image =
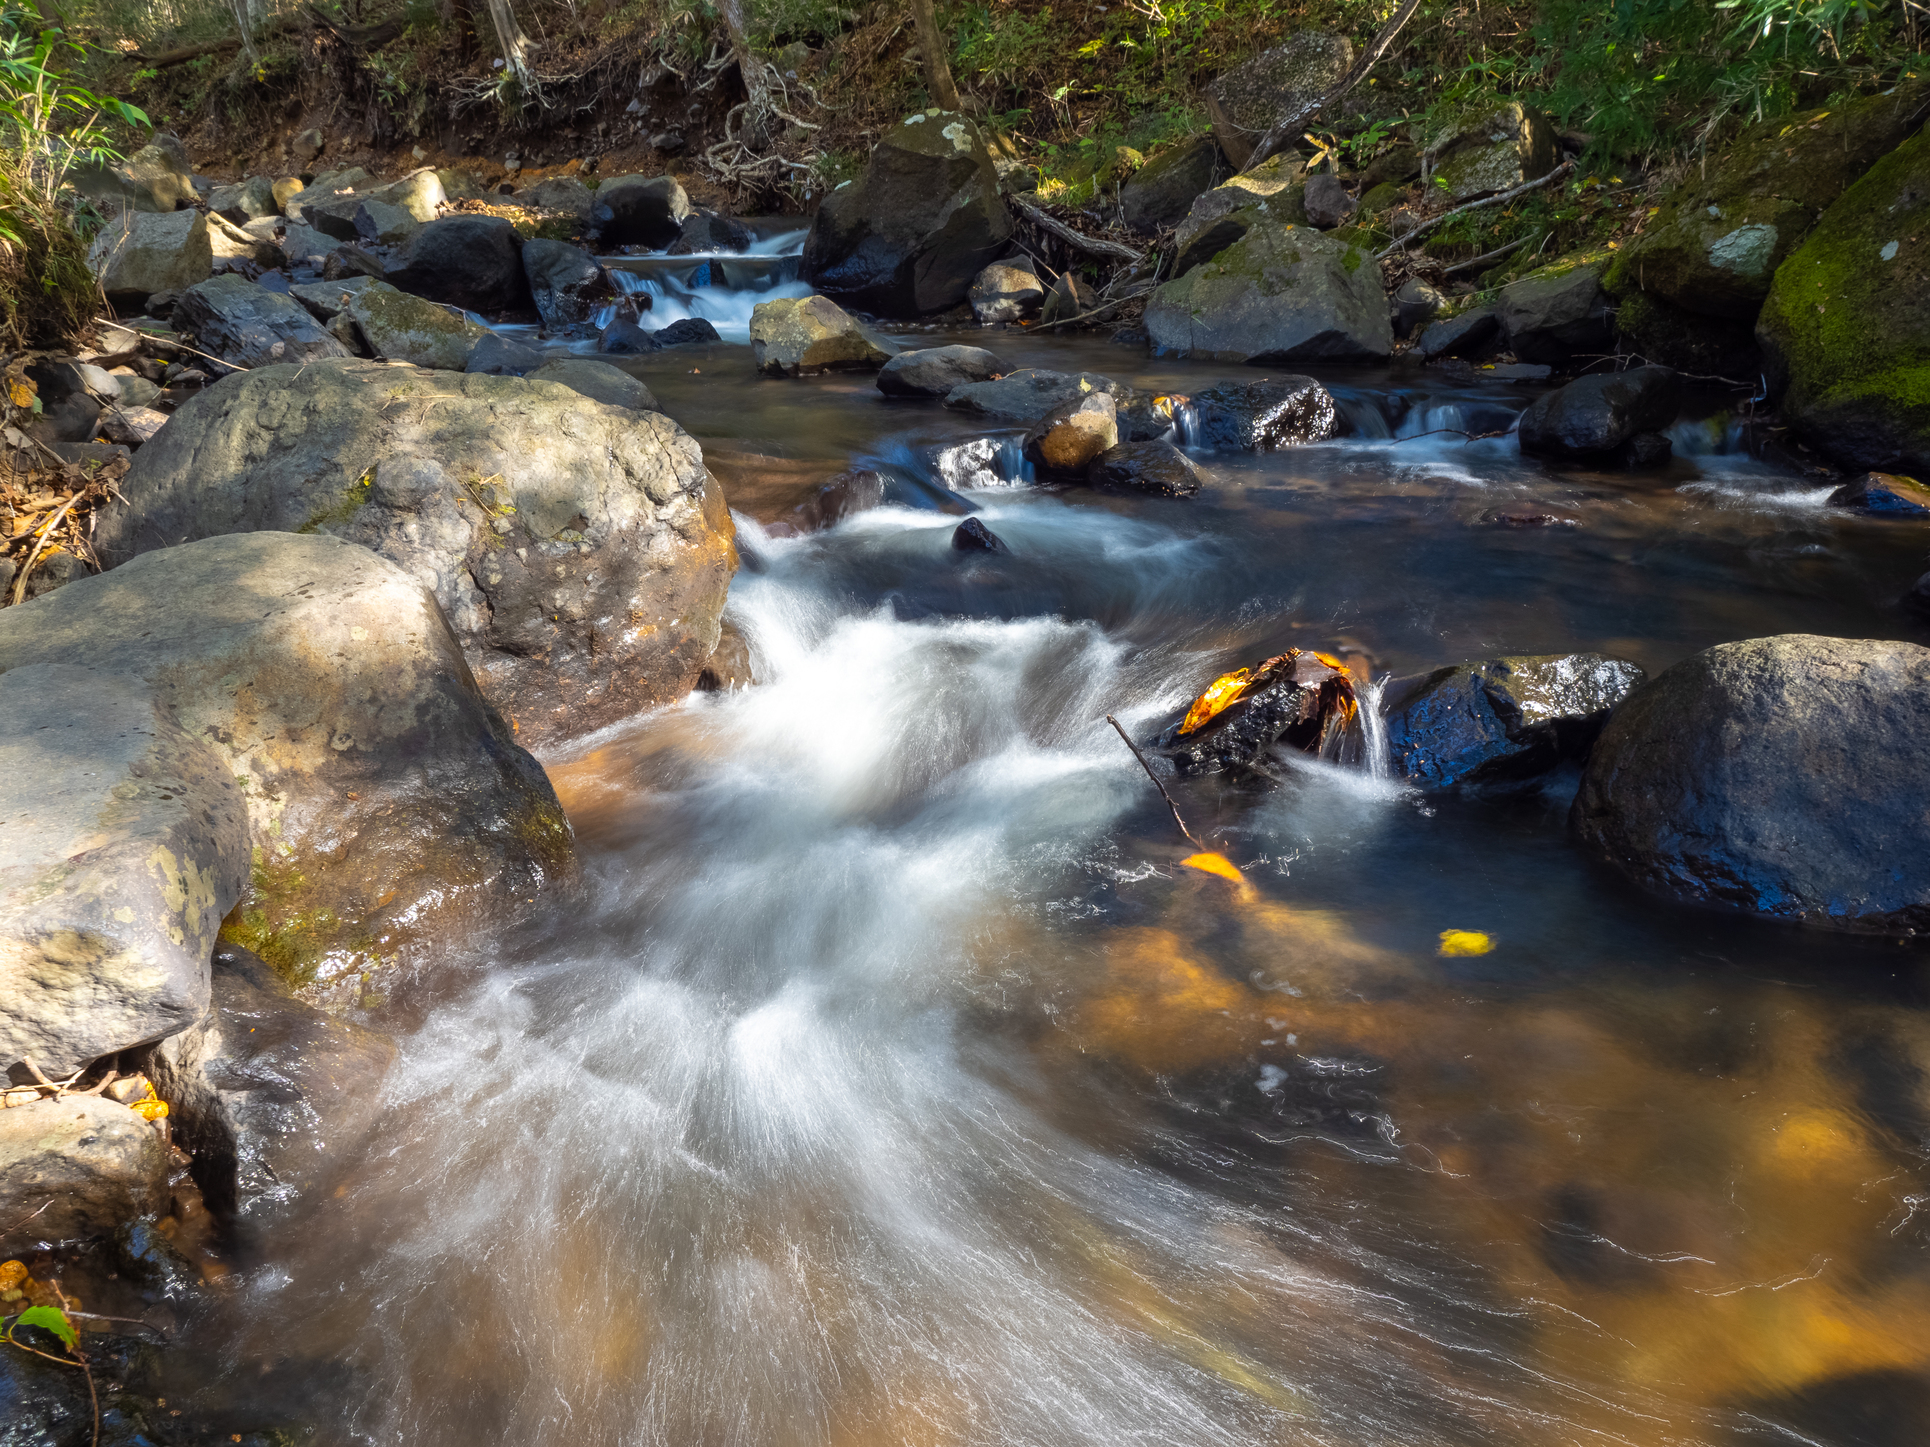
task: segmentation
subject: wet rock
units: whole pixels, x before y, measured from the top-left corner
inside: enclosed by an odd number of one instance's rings
[[[1600,287],[1600,264],[1565,267],[1558,265],[1509,284],[1500,291],[1495,314],[1512,350],[1523,362],[1561,365],[1578,357],[1593,360],[1613,350],[1614,309]]]
[[[1186,455],[1170,442],[1155,440],[1120,443],[1093,459],[1086,478],[1090,485],[1116,487],[1169,496],[1189,496],[1200,491],[1202,480],[1196,467]]]
[[[1013,229],[990,153],[975,123],[963,115],[932,110],[909,117],[880,139],[861,178],[835,188],[821,204],[803,252],[801,276],[818,290],[856,308],[884,316],[911,317],[942,311],[966,301],[975,277],[1004,252]]]
[[[1656,434],[1675,420],[1680,384],[1677,374],[1668,368],[1644,367],[1622,372],[1587,375],[1537,399],[1521,414],[1517,436],[1522,452],[1556,459],[1600,462],[1619,458],[1624,464],[1640,462],[1645,455],[1652,455],[1653,444],[1642,443],[1633,454],[1623,452],[1641,434]]]
[[[1236,168],[1244,168],[1257,143],[1274,121],[1327,94],[1353,64],[1353,47],[1346,37],[1308,29],[1289,36],[1287,40],[1219,76],[1204,90],[1206,105],[1219,146]]]
[[[1914,517],[1930,517],[1930,488],[1912,478],[1871,471],[1838,487],[1828,498],[1830,505],[1874,513]]]
[[[1219,384],[1192,397],[1199,443],[1213,449],[1264,452],[1321,440],[1336,435],[1340,425],[1332,395],[1313,378],[1302,376],[1286,376],[1251,382]]]
[[[1548,174],[1559,162],[1553,129],[1539,109],[1512,100],[1492,107],[1471,109],[1451,117],[1432,135],[1427,146],[1431,175],[1456,202],[1518,187]]]
[[[217,187],[210,193],[207,204],[209,210],[238,225],[262,218],[279,216],[281,208],[270,177],[256,176],[235,184]]]
[[[1060,276],[1047,294],[1040,320],[1047,323],[1071,320],[1086,315],[1101,304],[1098,295],[1091,285],[1075,272],[1067,271]]]
[[[657,401],[643,382],[615,365],[588,358],[568,357],[550,361],[528,374],[529,380],[557,383],[603,404],[645,411],[661,411]]]
[[[144,1058],[143,1067],[170,1108],[170,1123],[194,1158],[193,1175],[210,1209],[223,1221],[239,1220],[258,1227],[286,1217],[301,1198],[314,1199],[351,1160],[384,1109],[381,1085],[397,1054],[388,1037],[332,1017],[296,998],[287,983],[251,951],[224,943],[214,952],[211,1008],[194,1026],[157,1044]]]
[[[8,669],[0,694],[0,771],[23,786],[10,790],[0,827],[0,1069],[28,1059],[50,1074],[62,1077],[104,1055],[158,1038],[199,1018],[208,1000],[206,958],[222,918],[239,898],[247,877],[250,837],[241,794],[220,756],[158,711],[144,690],[128,681],[63,662]],[[31,619],[39,603],[7,611]]]
[[[755,241],[754,233],[739,220],[700,208],[682,222],[679,240],[671,249],[674,254],[740,253],[748,251]]]
[[[1478,358],[1492,351],[1500,340],[1501,328],[1496,308],[1488,306],[1476,306],[1428,325],[1416,342],[1415,352],[1429,362],[1442,357]]]
[[[232,274],[212,278],[187,289],[178,301],[173,322],[177,330],[193,335],[204,349],[243,367],[346,356],[348,351],[319,325],[315,317],[289,295],[274,293]]]
[[[4,1414],[7,1447],[92,1447],[94,1427],[94,1405],[85,1377],[72,1366],[12,1348],[0,1355],[0,1414]],[[125,1447],[110,1436],[104,1439],[110,1447]]]
[[[1900,601],[1902,608],[1907,612],[1919,617],[1930,618],[1930,571],[1921,576]]]
[[[628,319],[619,317],[612,320],[601,332],[598,339],[598,352],[619,355],[639,355],[659,350],[661,345],[654,334]]]
[[[699,692],[726,692],[755,685],[752,654],[748,640],[736,626],[727,620],[722,628],[718,645],[701,671],[694,687]]]
[[[28,605],[0,610],[0,673],[78,656],[145,689],[161,714],[216,753],[241,790],[256,854],[247,891],[223,928],[326,1001],[352,1005],[365,999],[363,975],[420,965],[452,939],[499,925],[574,867],[571,833],[546,777],[481,693],[434,594],[392,562],[335,537],[264,531],[194,540],[141,556]],[[183,484],[197,496],[174,513],[170,542],[193,531],[191,507],[257,508],[236,524],[277,523],[270,486],[247,492],[247,468],[212,475],[206,468],[229,441],[207,426],[190,425],[191,440],[172,457],[201,455]],[[305,412],[292,377],[357,367],[395,384],[397,368],[337,361],[235,374],[236,396],[259,422],[246,436],[269,454],[269,422]],[[327,465],[347,474],[380,449],[346,446]],[[509,379],[446,376],[452,387],[525,388]],[[292,428],[279,455],[256,468],[300,466]],[[217,385],[182,409],[217,413],[226,397]],[[158,503],[152,484],[129,497]],[[135,459],[165,449],[169,433]]]
[[[1897,933],[1930,929],[1930,816],[1922,807],[1922,782],[1930,773],[1930,716],[1920,704],[1930,686],[1930,650],[1905,643],[1786,635],[1717,646],[1681,662],[1630,696],[1614,714],[1591,755],[1570,821],[1584,845],[1647,888],[1835,929]]]
[[[485,215],[454,215],[428,222],[409,242],[396,265],[388,270],[384,279],[402,291],[472,311],[496,313],[533,308],[533,300],[521,260],[522,242],[509,220]]]
[[[490,700],[516,719],[523,740],[538,744],[571,737],[684,693],[715,643],[718,614],[736,561],[727,509],[695,443],[664,415],[596,403],[556,382],[335,361],[236,374],[188,402],[120,484],[126,501],[98,515],[96,546],[114,562],[180,541],[255,528],[332,533],[391,557],[432,590]]]
[[[830,371],[877,371],[889,360],[897,348],[872,333],[827,296],[812,296],[799,299],[780,299],[755,304],[749,331],[757,370],[764,375],[797,377],[818,375]]]
[[[1266,366],[1301,361],[1363,361],[1386,357],[1393,349],[1392,328],[1378,270],[1369,254],[1341,240],[1302,228],[1287,229],[1271,223],[1252,227],[1243,238],[1209,262],[1158,288],[1147,305],[1144,321],[1156,352]]]
[[[1175,232],[1174,278],[1206,263],[1243,238],[1250,229],[1270,221],[1285,226],[1310,225],[1304,206],[1304,161],[1295,154],[1284,153],[1197,196]]]
[[[1030,430],[1022,444],[1023,455],[1045,476],[1059,478],[1083,477],[1096,457],[1119,444],[1116,402],[1108,392],[1093,392],[1075,401],[1069,401],[1053,409]]]
[[[167,1208],[167,1145],[151,1124],[122,1104],[96,1096],[70,1096],[0,1110],[0,1252],[10,1255],[38,1243],[78,1242],[111,1235],[122,1222]]]
[[[1010,369],[997,356],[981,348],[955,345],[900,353],[884,365],[878,376],[878,388],[885,396],[945,398],[955,387],[988,380],[1004,374]]]
[[[1847,467],[1918,472],[1930,467],[1930,396],[1921,385],[1930,356],[1930,138],[1921,131],[1877,163],[1824,212],[1803,244],[1776,273],[1756,326],[1770,384],[1781,395],[1780,416],[1804,440]]]
[[[828,528],[844,518],[883,505],[888,479],[881,473],[869,470],[840,472],[827,479],[812,494],[768,526],[767,531],[776,536],[800,536]]]
[[[974,280],[969,292],[969,300],[976,319],[983,323],[1015,322],[1036,312],[1043,303],[1045,292],[1040,280],[1030,269],[1007,263],[995,263],[984,268]]]
[[[144,1296],[150,1300],[186,1301],[195,1295],[202,1279],[199,1271],[170,1239],[157,1230],[154,1216],[143,1216],[122,1223],[114,1233],[114,1260],[121,1273],[144,1288]]]
[[[123,162],[94,165],[84,163],[74,168],[72,179],[77,189],[94,201],[110,217],[123,210],[141,213],[169,213],[195,204],[199,199],[187,154],[180,141],[171,135],[157,135],[153,141]]]
[[[1430,324],[1446,305],[1446,299],[1439,290],[1418,277],[1410,277],[1397,291],[1394,298],[1395,308],[1394,326],[1397,335],[1403,337],[1411,336],[1416,329]]]
[[[1481,521],[1491,525],[1513,529],[1532,529],[1577,527],[1581,524],[1576,518],[1548,513],[1518,510],[1496,510],[1483,514]]]
[[[1270,778],[1274,772],[1268,756],[1277,747],[1337,762],[1353,762],[1361,750],[1361,730],[1348,721],[1355,697],[1351,676],[1317,655],[1294,650],[1257,667],[1236,701],[1191,733],[1182,733],[1184,718],[1168,727],[1153,740],[1153,748],[1172,761],[1182,778],[1226,772]]]
[[[523,376],[541,368],[545,363],[545,354],[538,349],[495,333],[489,333],[476,341],[467,358],[463,370],[469,373],[512,376]]]
[[[954,531],[951,538],[951,548],[955,551],[1009,554],[1009,548],[1001,538],[976,517],[967,517]]]
[[[609,247],[636,245],[658,250],[669,247],[681,238],[683,222],[692,214],[688,197],[680,183],[672,176],[645,177],[627,174],[604,181],[595,190],[593,220],[602,245]]]
[[[678,345],[703,344],[720,341],[721,337],[712,323],[702,317],[682,318],[650,334],[660,347]]]
[[[166,291],[181,292],[209,277],[213,269],[213,254],[207,218],[198,211],[187,210],[159,215],[130,211],[104,225],[89,249],[89,261],[110,301],[119,306],[142,305],[150,294]]]
[[[1163,228],[1176,227],[1186,218],[1195,198],[1212,187],[1225,166],[1218,144],[1210,135],[1180,143],[1154,156],[1119,189],[1119,209],[1128,227],[1142,235],[1152,235]]]
[[[477,345],[492,335],[488,329],[441,305],[403,292],[385,283],[376,283],[351,293],[344,310],[378,357],[426,368],[463,371]]]
[[[536,239],[523,243],[522,262],[534,303],[545,327],[555,332],[588,321],[598,303],[617,294],[607,271],[586,251],[563,241]]]
[[[1633,436],[1616,455],[1619,465],[1627,471],[1636,472],[1658,470],[1668,465],[1672,457],[1672,441],[1664,434],[1644,431]]]
[[[1324,172],[1309,177],[1305,185],[1302,202],[1311,225],[1328,230],[1343,225],[1352,218],[1358,205],[1337,176]]]
[[[1564,762],[1584,758],[1616,705],[1647,677],[1636,664],[1594,653],[1506,657],[1447,668],[1388,682],[1382,700],[1392,759],[1404,777],[1430,788],[1480,787],[1515,784],[1536,778]]]

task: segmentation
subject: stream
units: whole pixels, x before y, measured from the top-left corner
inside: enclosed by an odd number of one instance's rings
[[[1767,925],[1642,896],[1579,853],[1565,830],[1573,773],[1511,798],[1428,797],[1381,776],[1299,762],[1267,793],[1207,780],[1173,786],[1189,824],[1244,869],[1252,892],[1177,865],[1189,849],[1105,715],[1145,736],[1221,672],[1294,646],[1347,651],[1385,677],[1497,654],[1597,650],[1658,670],[1712,643],[1785,631],[1930,641],[1891,606],[1924,566],[1920,531],[1824,507],[1827,486],[1751,449],[1723,394],[1686,392],[1666,475],[1561,472],[1521,457],[1504,430],[1534,390],[1417,369],[1314,369],[1341,402],[1350,436],[1269,456],[1196,454],[1208,487],[1186,501],[1030,486],[994,444],[982,488],[947,488],[944,449],[1017,436],[933,403],[884,400],[869,375],[759,381],[743,338],[757,290],[728,291],[722,265],[657,292],[647,325],[705,314],[725,340],[619,360],[707,450],[737,512],[744,556],[727,615],[751,644],[758,687],[693,697],[545,759],[580,836],[586,893],[415,992],[380,1133],[339,1191],[230,1282],[229,1307],[200,1332],[230,1391],[316,1426],[316,1442],[816,1447],[1121,1444],[1554,1447],[1558,1444],[1902,1444],[1887,1423],[1930,1421],[1930,976],[1923,948]],[[1150,391],[1184,393],[1263,371],[1161,360],[1100,339],[975,330],[893,332],[904,345],[984,344],[1012,364],[1099,371]],[[888,505],[800,538],[764,529],[813,480],[854,466],[889,474]],[[1007,557],[951,550],[961,503],[1009,544]],[[1441,957],[1443,930],[1489,933],[1491,954]],[[803,294],[774,264],[749,282]]]

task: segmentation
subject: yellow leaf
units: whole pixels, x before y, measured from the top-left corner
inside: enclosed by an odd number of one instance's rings
[[[1257,897],[1257,892],[1234,864],[1223,855],[1215,852],[1201,852],[1192,855],[1181,861],[1182,865],[1225,879],[1234,884],[1238,895],[1242,902],[1249,902]]]
[[[1251,671],[1245,668],[1220,676],[1192,703],[1179,731],[1183,737],[1203,726],[1238,699],[1250,681]]]
[[[1439,955],[1448,957],[1485,955],[1494,949],[1494,939],[1484,932],[1451,929],[1440,932]]]
[[[8,399],[15,408],[31,409],[36,393],[32,383],[22,378],[8,378]]]
[[[151,1122],[169,1115],[169,1108],[166,1102],[158,1099],[150,1098],[133,1103],[130,1108],[144,1119]]]

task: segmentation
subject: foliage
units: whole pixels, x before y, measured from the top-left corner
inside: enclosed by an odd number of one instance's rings
[[[69,1351],[76,1350],[79,1340],[78,1333],[65,1312],[56,1307],[33,1306],[20,1313],[6,1327],[7,1340],[12,1341],[14,1330],[21,1327],[39,1328],[56,1336]]]

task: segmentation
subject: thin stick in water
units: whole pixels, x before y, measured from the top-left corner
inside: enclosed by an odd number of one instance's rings
[[[1182,835],[1201,853],[1208,852],[1187,827],[1174,801],[1141,752],[1125,732],[1114,716],[1109,713],[1106,718],[1138,761],[1167,804]]]

